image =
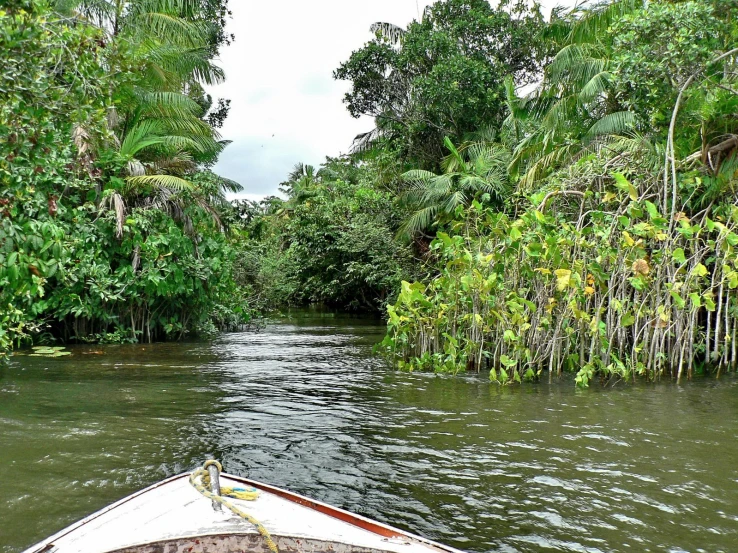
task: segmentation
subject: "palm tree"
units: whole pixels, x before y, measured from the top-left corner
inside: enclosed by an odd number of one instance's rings
[[[102,207],[114,210],[118,223],[117,234],[121,237],[125,213],[131,205],[162,209],[175,215],[182,214],[181,195],[185,190],[195,195],[196,201],[217,218],[215,210],[187,178],[202,163],[212,163],[227,144],[203,118],[203,108],[186,94],[195,83],[213,84],[223,79],[223,71],[211,62],[213,25],[203,20],[200,3],[187,0],[57,0],[57,10],[98,26],[106,33],[110,46],[107,57],[111,72],[115,72],[120,62],[118,52],[124,50],[127,64],[142,68],[132,80],[117,80],[112,90],[108,122],[110,139],[100,144],[100,148],[116,150],[122,170],[109,180],[103,193]],[[82,129],[77,132],[81,142],[91,134]],[[79,150],[92,150],[91,145],[85,144]],[[121,176],[125,185],[119,185]]]
[[[474,199],[502,207],[510,191],[507,167],[510,161],[509,151],[503,145],[484,142],[476,142],[457,149],[449,139],[445,138],[444,144],[450,153],[442,162],[442,173],[438,174],[423,170],[411,170],[402,175],[403,180],[410,185],[400,196],[400,201],[415,211],[401,226],[398,235],[407,238],[425,231],[453,217],[460,206],[467,207]]]
[[[523,104],[527,111],[527,117],[535,121],[535,129],[524,136],[515,149],[510,169],[513,175],[521,175],[519,187],[526,189],[558,167],[577,159],[592,149],[597,149],[610,141],[612,134],[618,137],[635,130],[636,118],[634,113],[620,109],[611,89],[612,77],[611,68],[612,38],[607,30],[615,20],[643,6],[644,0],[618,0],[585,8],[577,7],[559,17],[556,11],[546,37],[562,45],[551,63],[546,67],[543,82],[531,96],[523,100],[508,97],[508,102],[518,108]],[[520,119],[520,111],[511,109],[508,125]]]
[[[219,137],[202,118],[201,108],[186,94],[194,83],[214,84],[224,80],[223,71],[211,62],[213,25],[198,18],[200,3],[189,0],[139,0],[135,2],[123,0],[58,0],[58,9],[95,24],[108,33],[115,46],[108,53],[107,59],[112,74],[119,70],[118,50],[126,49],[125,59],[128,65],[142,68],[133,80],[118,80],[111,91],[111,107],[110,127],[117,131],[118,136],[127,134],[138,125],[148,120],[155,120],[163,133],[181,137],[180,144],[187,140],[193,155],[219,151],[216,141]]]
[[[300,162],[294,165],[292,172],[291,170],[286,181],[280,184],[279,188],[281,192],[287,194],[289,207],[301,203],[306,199],[313,196],[315,192],[315,186],[320,183],[320,179],[314,166]]]
[[[407,30],[388,22],[376,22],[370,26],[370,30],[378,40],[386,40],[396,51],[401,49]],[[399,72],[391,71],[387,77],[388,89],[396,100],[393,104],[393,110],[402,111],[407,98],[410,85],[410,81],[407,76]],[[359,154],[371,150],[378,140],[383,137],[385,133],[379,124],[369,131],[358,135],[354,138],[349,151],[353,154]],[[379,122],[383,117],[395,120],[400,119],[397,113],[388,113],[384,115],[379,113],[375,119]]]

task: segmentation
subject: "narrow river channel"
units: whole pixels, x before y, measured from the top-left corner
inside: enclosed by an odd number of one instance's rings
[[[210,343],[75,347],[70,358],[48,359],[16,356],[0,376],[0,552],[15,552],[83,516],[131,492],[170,475],[191,469],[210,456],[222,459],[227,470],[285,487],[472,552],[738,552],[738,378],[705,379],[683,384],[627,385],[576,391],[571,380],[501,388],[480,377],[450,378],[390,371],[370,351],[384,330],[377,321],[332,314],[298,313],[259,332],[227,334]]]

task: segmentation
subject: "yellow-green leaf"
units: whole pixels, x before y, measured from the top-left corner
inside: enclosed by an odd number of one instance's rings
[[[634,201],[638,200],[638,194],[636,189],[628,180],[622,173],[613,173],[613,178],[615,179],[615,183],[616,187],[628,193],[630,198]]]
[[[708,270],[703,264],[699,263],[700,264],[697,264],[693,270],[693,273],[697,276],[698,276],[702,277],[707,275],[708,274]]]
[[[554,271],[557,278],[557,282],[556,287],[558,291],[562,291],[567,288],[570,282],[571,278],[571,271],[566,269],[558,269]]]

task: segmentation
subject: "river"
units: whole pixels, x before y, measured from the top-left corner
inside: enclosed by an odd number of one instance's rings
[[[208,343],[73,347],[71,357],[52,359],[16,356],[0,376],[0,552],[13,553],[112,501],[170,475],[192,469],[208,457],[220,458],[228,471],[266,481],[472,552],[734,552],[738,550],[738,378],[703,379],[678,385],[668,382],[576,390],[571,379],[502,388],[476,376],[456,378],[394,372],[370,354],[383,329],[377,321],[327,313],[303,312],[273,323],[260,333],[230,333]]]

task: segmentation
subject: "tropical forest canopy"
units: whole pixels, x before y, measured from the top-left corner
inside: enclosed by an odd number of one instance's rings
[[[387,314],[389,331],[380,348],[402,369],[451,372],[484,371],[501,384],[572,370],[581,386],[594,378],[679,377],[735,367],[738,320],[738,210],[736,203],[738,128],[738,29],[735,0],[687,1],[615,1],[555,10],[547,20],[535,4],[519,1],[441,0],[405,27],[381,22],[371,26],[371,38],[335,70],[334,77],[349,84],[344,103],[352,117],[371,116],[374,125],[355,139],[351,155],[328,159],[320,168],[298,163],[280,186],[286,199],[226,202],[225,193],[239,186],[209,171],[225,144],[216,131],[228,114],[228,100],[212,101],[203,88],[224,78],[213,58],[232,38],[224,32],[228,6],[216,0],[67,1],[55,3],[14,1],[0,13],[0,49],[8,63],[2,78],[0,188],[0,339],[5,348],[30,336],[52,340],[149,340],[234,328],[267,309],[312,303]]]
[[[150,340],[234,326],[249,318],[248,291],[238,283],[242,271],[230,227],[233,211],[224,194],[241,187],[208,171],[226,145],[217,131],[227,113],[228,101],[214,102],[202,86],[222,81],[224,73],[212,60],[230,39],[223,30],[228,9],[224,1],[150,0],[128,2],[97,0],[46,2],[42,0],[10,0],[0,8],[0,48],[4,66],[0,83],[0,351],[29,336],[44,340],[125,341]]]

